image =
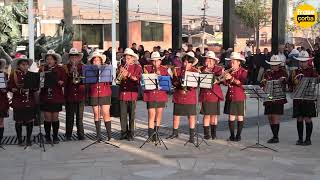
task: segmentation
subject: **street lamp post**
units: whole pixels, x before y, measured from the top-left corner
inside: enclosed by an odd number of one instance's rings
[[[28,0],[28,26],[29,42],[29,58],[33,60],[34,60],[34,29],[33,12],[33,0]]]
[[[113,73],[113,77],[116,77],[116,70],[117,66],[116,55],[116,0],[112,0],[112,59]]]

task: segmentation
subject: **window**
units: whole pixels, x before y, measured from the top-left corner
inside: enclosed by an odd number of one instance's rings
[[[104,37],[105,35],[104,40],[107,41],[112,41],[112,26],[111,24],[107,24],[105,25],[104,26]],[[117,22],[116,27],[116,40],[119,41],[119,25]]]
[[[98,45],[101,43],[102,35],[102,25],[74,25],[74,40],[87,42],[89,44],[94,45]]]
[[[149,22],[142,21],[141,24],[141,37],[142,41],[163,41],[163,24],[159,23]]]

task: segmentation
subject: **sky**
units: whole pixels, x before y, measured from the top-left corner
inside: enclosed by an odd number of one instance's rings
[[[133,11],[137,11],[139,4],[140,8],[140,12],[157,13],[158,10],[157,1],[159,1],[160,7],[160,14],[171,15],[171,0],[128,0],[129,4],[129,10]],[[183,0],[183,15],[201,15],[204,13],[200,10],[203,6],[203,0]],[[84,8],[99,8],[99,3],[101,4],[100,9],[106,9],[111,10],[112,6],[112,0],[73,0],[73,3],[77,4]],[[222,17],[222,0],[207,0],[209,7],[207,13],[210,16],[217,16]],[[62,6],[62,0],[44,0],[46,4],[50,7],[51,6]]]
[[[139,6],[140,12],[157,13],[158,9],[158,1],[160,6],[159,11],[160,9],[160,14],[167,15],[171,15],[171,0],[128,0],[129,4],[129,10],[133,11],[137,11]],[[112,10],[112,0],[73,0],[73,4],[79,5],[84,8],[88,8],[92,9],[94,8],[99,9],[99,3],[101,9]],[[203,6],[203,0],[183,0],[183,15],[194,15],[198,16],[204,13],[200,10]],[[207,0],[209,8],[208,7],[207,14],[210,16],[217,16],[222,17],[222,4],[223,0]],[[44,0],[46,4],[50,7],[51,6],[62,6],[64,0]],[[320,8],[320,0],[307,0],[306,2],[312,5],[317,8]],[[300,0],[294,0],[295,3]]]

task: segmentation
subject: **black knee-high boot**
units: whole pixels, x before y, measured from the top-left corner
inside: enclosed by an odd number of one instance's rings
[[[27,146],[31,146],[32,145],[31,141],[31,137],[33,129],[33,122],[28,122],[30,123],[27,123],[26,127],[27,137],[26,144]]]
[[[101,140],[101,121],[99,120],[100,121],[95,121],[96,133],[96,139],[99,143]]]
[[[280,124],[274,124],[275,129],[274,132],[274,138],[278,138],[276,139],[280,138],[278,137],[280,126]]]
[[[4,132],[4,127],[1,127],[0,130],[0,145],[2,145],[3,134]]]
[[[60,122],[58,121],[54,121],[53,123],[52,121],[53,136],[53,142],[54,144],[58,144],[59,142],[58,133],[60,125]]]
[[[45,121],[44,122],[44,128],[45,132],[46,136],[45,134],[46,141],[47,143],[51,143],[51,134],[50,136],[51,132],[51,122]]]
[[[216,125],[211,125],[211,137],[213,140],[216,139]]]
[[[204,139],[206,139],[206,140],[210,139],[209,128],[209,126],[203,126],[204,132]]]
[[[174,139],[179,137],[179,130],[178,129],[174,129],[173,127],[173,131],[171,135],[166,138],[167,139]]]
[[[23,146],[22,133],[22,123],[15,123],[15,128],[17,136],[18,141],[18,145],[19,145]]]
[[[313,127],[313,123],[312,122],[308,122],[307,124],[306,122],[306,139],[304,143],[304,145],[311,145],[311,138]]]
[[[189,132],[190,135],[189,136],[189,141],[190,143],[194,143],[195,129],[191,129],[190,127]]]
[[[297,121],[297,126],[298,136],[299,138],[297,142],[296,141],[296,145],[302,145],[303,143],[303,134],[304,124],[303,123],[305,122],[301,121]]]
[[[236,141],[241,141],[241,134],[243,127],[244,122],[242,121],[237,121],[237,130]]]
[[[228,121],[230,134],[229,140],[231,141],[235,141],[234,126],[234,121]]]
[[[112,137],[111,132],[112,134],[111,129],[111,121],[106,121],[105,124],[106,129],[107,133],[107,141],[110,141]]]

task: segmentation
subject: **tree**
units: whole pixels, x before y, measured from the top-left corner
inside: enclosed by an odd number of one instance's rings
[[[265,26],[266,26],[267,23],[270,23],[270,13],[268,13],[268,9],[265,6],[264,0],[241,0],[243,1],[238,1],[235,6],[235,13],[242,21],[246,26],[253,29],[254,31],[254,38],[256,42],[256,47],[259,48],[259,44],[260,38],[259,33],[261,28]],[[253,34],[249,34],[250,36]]]

